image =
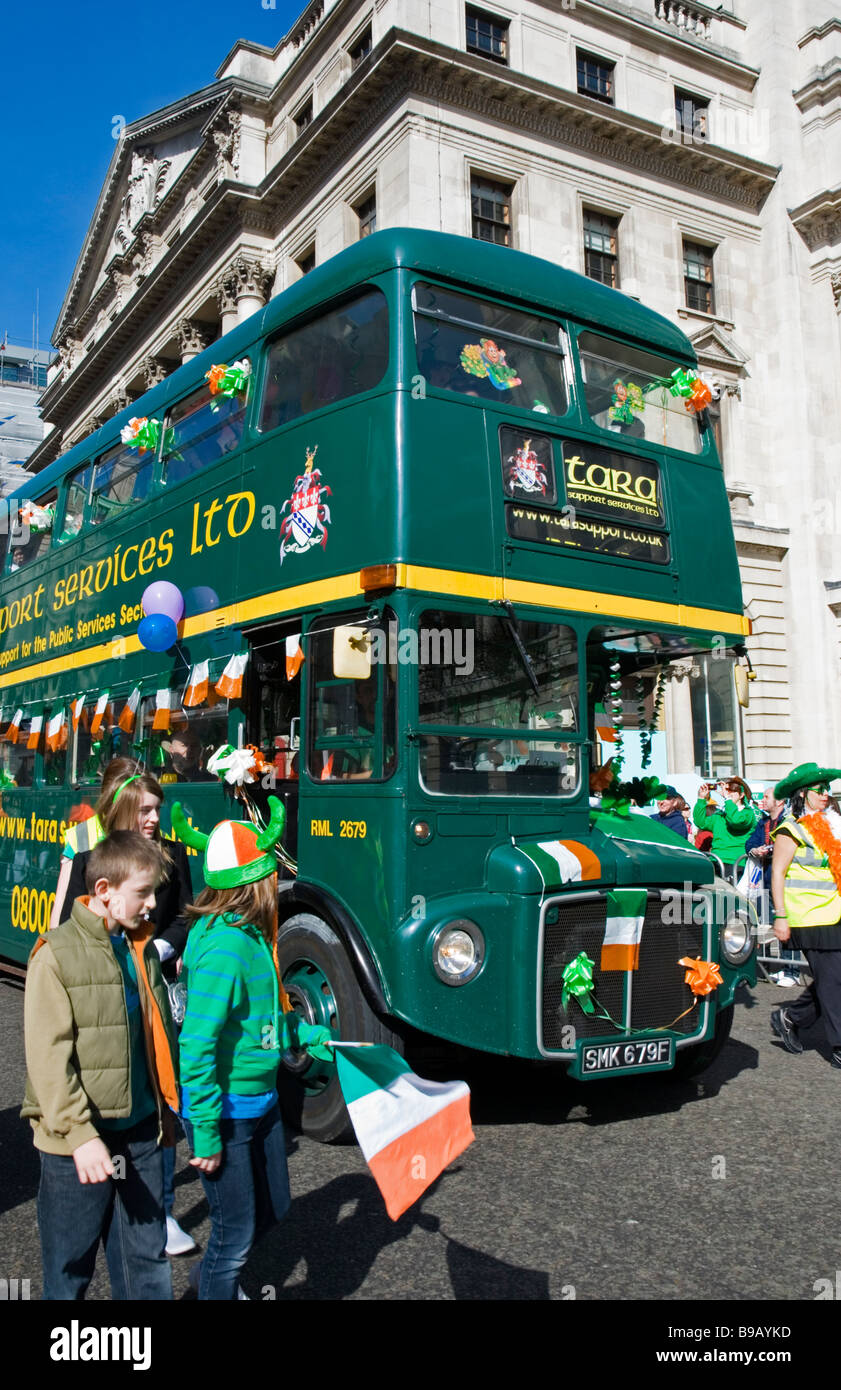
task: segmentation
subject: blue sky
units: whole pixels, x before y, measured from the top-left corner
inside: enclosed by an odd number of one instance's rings
[[[40,347],[48,344],[114,148],[114,117],[123,116],[128,123],[212,82],[216,71],[238,37],[274,46],[305,6],[305,0],[276,0],[274,10],[262,7],[270,0],[157,0],[141,8],[111,0],[83,0],[83,4],[47,0],[11,0],[3,9],[0,30],[0,75],[4,115],[2,215],[0,219],[0,340],[7,329],[9,341],[31,346],[36,293],[40,289]]]

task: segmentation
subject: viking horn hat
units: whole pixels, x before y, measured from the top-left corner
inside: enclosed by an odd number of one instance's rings
[[[285,821],[285,808],[278,798],[269,796],[270,819],[265,829],[259,832],[251,823],[230,820],[220,821],[208,835],[187,823],[180,803],[174,803],[172,809],[172,826],[177,837],[189,847],[204,852],[204,877],[208,887],[221,888],[232,888],[256,881],[277,871],[277,863],[273,851],[283,833]]]

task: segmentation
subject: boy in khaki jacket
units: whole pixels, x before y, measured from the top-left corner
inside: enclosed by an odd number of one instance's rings
[[[137,833],[121,831],[102,841],[91,853],[86,876],[89,897],[75,899],[69,919],[36,944],[30,957],[25,995],[26,1091],[22,1115],[30,1119],[41,1164],[38,1210],[46,1300],[83,1300],[94,1269],[99,1240],[103,1239],[114,1299],[172,1299],[170,1267],[166,1259],[161,1138],[170,1129],[168,1107],[177,1111],[176,1047],[167,994],[147,915],[155,905],[155,889],[167,870],[158,844]]]

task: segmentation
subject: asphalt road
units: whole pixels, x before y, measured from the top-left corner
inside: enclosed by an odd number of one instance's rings
[[[251,1299],[304,1300],[717,1300],[814,1300],[841,1266],[838,1165],[841,1071],[831,1069],[820,1026],[804,1037],[808,1051],[798,1059],[783,1052],[769,1030],[769,1011],[793,993],[765,983],[740,995],[731,1042],[700,1082],[678,1084],[657,1076],[620,1082],[570,1083],[543,1069],[493,1063],[470,1069],[476,1142],[408,1214],[393,1224],[356,1147],[323,1147],[301,1138],[290,1139],[291,1213],[253,1253],[242,1280]],[[41,1284],[35,1202],[39,1167],[28,1127],[18,1114],[24,1079],[21,989],[3,982],[0,995],[0,1277],[30,1279],[31,1299],[40,1298]],[[175,1215],[203,1246],[208,1235],[205,1203],[181,1143]],[[101,1254],[89,1299],[109,1300],[107,1274]],[[184,1297],[191,1258],[173,1261],[175,1298]]]

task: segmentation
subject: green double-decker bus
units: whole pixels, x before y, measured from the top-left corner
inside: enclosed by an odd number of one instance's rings
[[[651,743],[672,664],[696,652],[739,657],[746,632],[726,489],[707,414],[686,402],[695,356],[677,327],[623,295],[554,265],[508,249],[435,233],[399,229],[374,234],[316,269],[39,474],[24,490],[6,540],[0,601],[0,768],[0,953],[19,964],[48,925],[66,824],[90,813],[103,767],[116,754],[135,755],[164,783],[168,795],[204,830],[232,810],[222,782],[206,770],[211,751],[227,743],[259,770],[243,789],[256,816],[272,791],[287,807],[279,897],[279,955],[287,990],[301,1012],[347,1039],[400,1041],[418,1033],[477,1050],[558,1064],[582,1079],[703,1067],[727,1036],[737,984],[754,978],[751,933],[707,858],[634,809],[602,804],[605,756],[618,751],[623,726]],[[284,1088],[308,1132],[329,1140],[347,1121],[331,1066],[290,1057]],[[140,645],[141,595],[159,579],[180,588],[186,606],[174,645],[159,654]],[[709,992],[698,991],[685,960],[718,965]]]

